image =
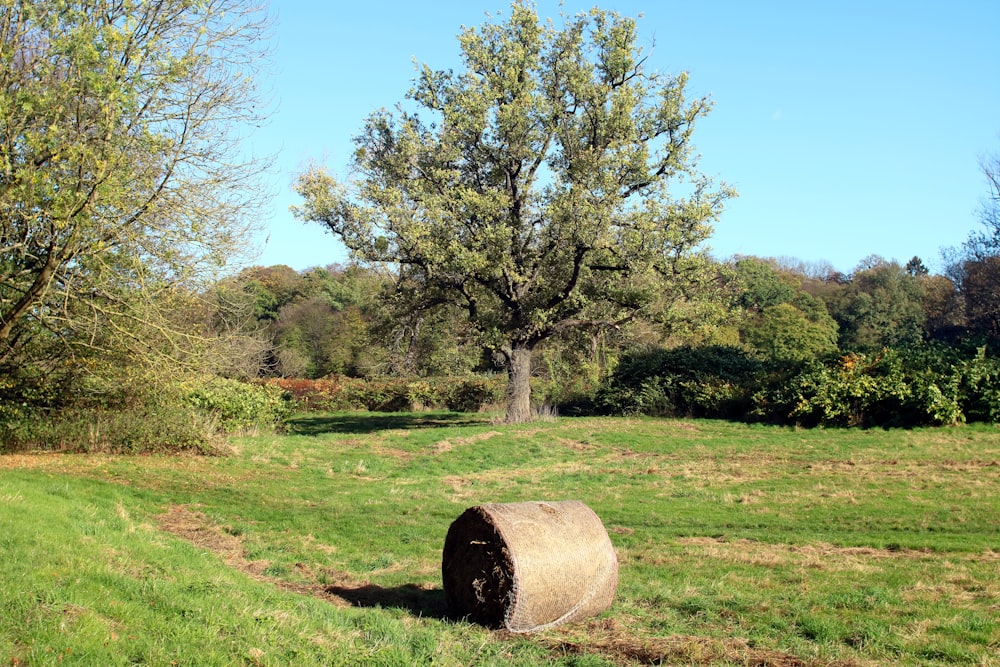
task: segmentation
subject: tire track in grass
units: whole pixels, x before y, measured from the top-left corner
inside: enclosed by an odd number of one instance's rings
[[[247,558],[242,539],[214,523],[201,512],[184,505],[174,505],[167,512],[156,517],[160,529],[218,556],[229,566],[256,580],[270,584],[284,591],[319,598],[341,608],[356,607],[399,607],[427,616],[441,617],[445,615],[443,592],[416,584],[410,584],[394,588],[384,588],[367,581],[360,581],[345,572],[323,570],[324,579],[333,583],[318,583],[319,575],[303,562],[295,564],[296,574],[313,583],[296,583],[268,575],[267,571],[271,563],[266,560],[251,560]]]

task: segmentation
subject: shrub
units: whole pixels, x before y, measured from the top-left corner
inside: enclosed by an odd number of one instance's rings
[[[754,416],[777,422],[791,421],[808,426],[818,425],[839,426],[907,425],[904,416],[910,409],[911,390],[906,380],[898,354],[887,349],[878,355],[851,353],[829,363],[810,363],[790,377],[771,384],[754,394]]]
[[[290,412],[290,397],[278,387],[255,383],[249,383],[221,377],[208,377],[182,382],[178,388],[181,401],[199,412],[216,420],[220,429],[226,433],[251,432],[279,427]]]
[[[120,453],[130,454],[160,452],[191,451],[202,453],[215,453],[220,443],[213,421],[193,408],[179,404],[169,405],[158,400],[135,402],[112,409],[92,406],[59,408],[20,405],[18,410],[6,409],[0,421],[0,451],[48,450]]]
[[[505,390],[505,379],[493,376],[409,378],[378,378],[362,379],[339,376],[331,376],[318,380],[276,378],[265,382],[289,393],[297,409],[305,411],[340,411],[361,410],[384,411],[404,411],[430,409],[475,412],[501,400]]]
[[[450,388],[445,406],[447,409],[462,412],[475,412],[485,409],[494,404],[500,403],[504,399],[506,388],[506,382],[504,378],[496,376],[488,377],[473,377],[463,378],[449,384]]]
[[[80,391],[73,402],[12,401],[8,399],[0,403],[0,451],[21,451],[29,449],[137,453],[190,451],[212,453],[220,451],[223,434],[273,428],[280,425],[289,410],[289,402],[279,389],[214,377],[161,383],[149,382],[140,378],[114,383],[93,379],[80,387]]]
[[[598,390],[594,400],[599,410],[614,414],[644,414],[649,415],[742,418],[749,406],[752,393],[765,369],[763,362],[744,350],[736,347],[721,346],[685,347],[630,355],[624,358],[605,386]]]
[[[979,347],[972,356],[958,365],[959,374],[958,387],[959,400],[966,417],[970,421],[981,421],[993,423],[1000,421],[1000,360],[988,356],[986,347]]]
[[[934,425],[953,425],[967,421],[997,421],[1000,417],[1000,365],[981,350],[971,358],[963,358],[960,350],[937,346],[921,346],[898,351],[887,349],[875,354],[854,353],[826,363],[811,363],[789,377],[773,378],[755,393],[753,415],[759,418],[780,423],[792,422],[803,425],[855,426],[876,427]]]

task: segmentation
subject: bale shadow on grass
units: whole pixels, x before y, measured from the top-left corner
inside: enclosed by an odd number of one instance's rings
[[[339,597],[356,607],[375,607],[403,609],[419,617],[447,620],[451,619],[449,613],[443,589],[437,588],[425,588],[415,584],[407,584],[395,587],[384,587],[372,584],[366,584],[358,587],[352,587],[332,585],[325,588],[326,593]]]
[[[384,430],[433,428],[455,426],[480,425],[485,422],[461,413],[435,412],[418,414],[410,413],[391,414],[387,413],[363,413],[314,416],[310,415],[294,417],[287,422],[288,433],[295,435],[320,435],[328,433],[361,434],[368,434]]]

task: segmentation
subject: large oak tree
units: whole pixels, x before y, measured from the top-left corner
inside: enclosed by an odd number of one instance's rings
[[[632,19],[598,9],[565,20],[561,28],[542,22],[528,2],[514,2],[506,19],[463,30],[459,37],[464,65],[460,72],[421,68],[405,105],[372,114],[357,139],[350,182],[338,180],[320,167],[301,174],[296,189],[305,202],[294,210],[299,217],[326,225],[362,261],[396,265],[401,285],[412,291],[414,311],[442,304],[460,304],[483,343],[495,352],[509,376],[508,422],[529,420],[531,356],[538,343],[571,329],[618,326],[670,300],[703,258],[702,246],[731,189],[715,186],[696,170],[690,139],[696,121],[711,109],[709,99],[685,99],[686,74],[668,75],[652,69]]]

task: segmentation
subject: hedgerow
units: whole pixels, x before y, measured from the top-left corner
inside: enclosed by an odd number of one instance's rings
[[[224,433],[265,430],[279,426],[291,413],[290,397],[279,387],[219,377],[208,377],[180,382],[177,389],[183,403],[216,420],[219,427]]]
[[[765,364],[746,351],[735,347],[719,346],[685,347],[635,354],[625,357],[603,387],[597,391],[595,403],[599,411],[614,414],[641,414],[655,416],[738,418],[747,412],[753,392],[761,379]]]
[[[596,404],[601,411],[613,414],[641,414],[655,416],[692,416],[812,426],[870,427],[906,427],[926,425],[952,425],[964,422],[1000,422],[1000,362],[983,347],[968,351],[930,345],[899,350],[885,349],[875,353],[852,353],[833,358],[786,365],[768,364],[737,348],[681,348],[627,357],[596,394]]]
[[[112,385],[102,382],[83,383],[72,401],[45,400],[35,393],[16,396],[9,391],[0,402],[0,452],[35,450],[84,451],[134,454],[139,453],[193,451],[201,453],[217,453],[225,434],[278,429],[290,411],[290,402],[281,389],[216,377],[203,377],[156,383],[135,379]]]
[[[297,409],[305,411],[343,411],[347,410],[404,411],[431,409],[471,412],[480,411],[503,400],[506,384],[505,377],[490,376],[411,378],[351,378],[343,376],[330,376],[319,380],[280,378],[265,380],[266,385],[276,387],[289,394]]]

